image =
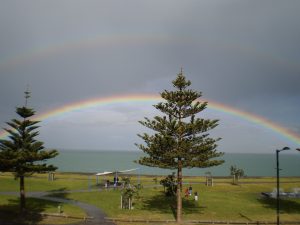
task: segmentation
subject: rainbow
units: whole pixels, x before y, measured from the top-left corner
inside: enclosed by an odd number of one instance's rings
[[[185,39],[171,39],[167,36],[163,35],[147,36],[149,35],[137,35],[115,34],[105,35],[97,35],[89,38],[74,40],[69,40],[64,42],[56,43],[52,43],[47,45],[41,46],[34,46],[29,50],[6,58],[0,59],[0,67],[7,68],[13,67],[22,64],[26,64],[32,62],[55,55],[59,55],[65,52],[84,49],[93,49],[96,47],[102,47],[122,45],[139,45],[147,43],[169,43],[172,41],[177,43],[181,41],[188,41]]]
[[[114,96],[99,98],[93,98],[77,102],[74,102],[37,115],[33,119],[42,121],[56,116],[60,116],[73,111],[78,111],[89,108],[106,106],[114,104],[129,103],[144,103],[148,102],[153,104],[158,102],[162,100],[159,95],[143,94],[139,94],[135,95]],[[223,104],[213,101],[208,101],[208,108],[211,109],[240,118],[249,122],[257,124],[265,128],[269,129],[278,134],[288,139],[298,145],[300,144],[300,135],[263,117],[247,112],[237,109],[228,105]],[[7,133],[3,130],[0,134],[0,138],[2,139],[7,137]]]
[[[187,37],[172,37],[162,34],[149,35],[141,34],[100,34],[87,38],[70,40],[63,42],[45,44],[44,46],[34,46],[30,49],[22,53],[22,52],[12,56],[0,59],[0,68],[8,68],[23,64],[25,64],[55,55],[59,55],[67,51],[86,49],[93,49],[96,47],[103,47],[121,45],[130,45],[153,44],[164,44],[169,43],[177,44],[188,43],[196,45],[200,43],[204,43],[211,48],[231,49],[263,59],[273,63],[286,65],[287,67],[299,69],[299,66],[297,62],[288,61],[284,59],[265,52],[261,52],[253,48],[248,48],[244,46],[235,44],[231,45],[223,42],[215,43],[210,39]]]

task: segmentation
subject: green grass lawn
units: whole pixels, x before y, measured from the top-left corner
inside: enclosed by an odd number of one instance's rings
[[[207,187],[203,184],[193,184],[193,189],[199,193],[199,199],[196,203],[192,197],[183,199],[183,220],[199,220],[222,221],[276,221],[276,203],[274,199],[266,199],[261,197],[260,192],[272,190],[273,184],[269,185],[262,184],[262,185],[253,184],[239,185],[222,184],[212,187]],[[140,198],[135,200],[134,210],[120,210],[120,191],[116,190],[105,191],[90,193],[73,193],[68,195],[68,197],[74,199],[91,203],[101,208],[107,213],[109,217],[144,219],[157,219],[170,220],[175,219],[174,210],[176,203],[174,199],[165,197],[162,188],[143,188],[140,193]],[[300,199],[288,199],[282,201],[282,210],[281,219],[288,221],[300,221]]]
[[[63,215],[74,217],[79,217],[83,218],[86,217],[86,213],[78,207],[68,204],[61,203],[31,198],[26,198],[26,205],[27,211],[26,216],[20,215],[19,210],[19,200],[18,196],[8,195],[0,195],[0,221],[13,221],[20,225],[22,221],[29,224],[33,223],[50,224],[63,224],[81,221],[83,219],[77,219],[63,218],[51,216],[50,217],[44,216],[46,217],[41,216],[41,213],[52,214],[57,214],[59,205],[62,207]],[[63,190],[70,190],[87,189],[88,177],[74,174],[59,174],[56,180],[52,181],[48,181],[48,174],[39,174],[31,177],[25,177],[25,188],[26,192],[37,191],[50,191],[48,192]],[[0,191],[19,191],[19,180],[15,180],[11,173],[0,173]]]
[[[232,185],[230,178],[215,179],[215,184],[212,188],[204,185],[205,178],[201,177],[186,177],[184,180],[184,188],[192,185],[193,191],[197,191],[199,195],[199,199],[197,202],[191,197],[183,199],[183,220],[190,220],[229,221],[276,221],[276,200],[263,198],[260,193],[263,192],[271,192],[276,186],[276,178],[247,178],[241,179],[240,185]],[[56,174],[56,181],[48,181],[46,173],[26,179],[26,191],[48,191],[63,190],[75,190],[92,188],[93,192],[78,193],[52,194],[52,195],[80,201],[92,204],[102,209],[109,217],[123,219],[128,218],[137,219],[174,220],[176,204],[174,198],[165,197],[162,187],[152,187],[155,183],[152,177],[144,176],[138,177],[133,175],[131,179],[133,183],[141,182],[143,187],[140,191],[139,198],[134,199],[134,210],[128,210],[120,209],[120,198],[121,194],[120,190],[108,190],[97,188],[95,177],[81,174]],[[281,221],[300,221],[300,199],[283,199],[281,203]],[[0,191],[18,191],[18,181],[15,181],[10,174],[0,174]],[[300,187],[300,178],[281,178],[281,187],[286,191],[290,191],[295,187]],[[16,197],[0,196],[0,213],[2,213],[12,205],[16,205]],[[43,203],[42,212],[57,212],[57,203]],[[63,206],[65,213],[80,215],[80,213],[85,214],[79,209],[75,209],[66,204]],[[103,177],[102,182],[107,179],[113,180],[111,176]],[[158,183],[164,177],[157,177]],[[36,200],[30,199],[34,206]],[[120,222],[122,225],[127,223]]]
[[[23,215],[20,214],[19,209],[19,198],[15,196],[6,196],[0,195],[0,224],[5,221],[14,222],[17,224],[40,224],[38,223],[45,224],[61,224],[72,223],[81,221],[80,217],[82,218],[86,216],[85,212],[84,212],[79,208],[72,205],[43,200],[32,198],[26,198],[26,213]],[[71,217],[78,217],[78,219],[72,218],[59,217],[51,216],[42,216],[42,212],[51,215],[59,215]],[[62,210],[61,214],[59,214],[58,209],[59,204]]]
[[[25,177],[25,188],[27,192],[34,191],[44,191],[67,190],[72,190],[87,189],[89,184],[89,175],[69,174],[57,174],[55,177],[57,178],[53,181],[48,181],[48,174],[37,174],[30,177]],[[5,173],[0,175],[0,180],[1,184],[0,187],[0,191],[19,191],[19,180],[15,180],[10,173]]]

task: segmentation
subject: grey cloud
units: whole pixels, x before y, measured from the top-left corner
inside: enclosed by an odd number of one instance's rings
[[[23,93],[28,83],[32,92],[30,103],[38,112],[45,111],[70,103],[90,98],[133,93],[151,93],[155,94],[172,87],[171,83],[182,66],[188,79],[192,80],[192,87],[203,92],[203,97],[255,113],[294,128],[298,122],[300,90],[298,86],[300,77],[300,68],[299,64],[300,50],[299,44],[300,34],[298,27],[300,1],[241,1],[237,0],[223,1],[172,1],[130,1],[119,1],[25,1],[6,1],[1,3],[0,14],[0,105],[0,125],[12,117],[15,107],[24,103]],[[131,108],[125,112],[130,114]],[[117,107],[114,111],[121,112]]]

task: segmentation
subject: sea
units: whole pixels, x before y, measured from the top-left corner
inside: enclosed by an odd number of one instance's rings
[[[56,157],[47,161],[50,164],[57,166],[59,172],[67,172],[90,173],[90,174],[99,173],[107,171],[110,172],[116,171],[133,170],[127,173],[146,175],[167,175],[177,171],[173,170],[142,166],[134,162],[134,161],[145,155],[143,152],[133,151],[112,151],[104,150],[100,151],[82,150],[59,150],[59,155]],[[183,176],[204,176],[208,173],[210,173],[214,176],[230,176],[230,167],[234,165],[236,167],[244,170],[246,176],[253,177],[260,177],[267,176],[276,177],[276,154],[274,150],[274,154],[262,154],[240,153],[226,153],[220,158],[226,161],[222,165],[206,168],[193,168],[189,169],[185,168],[183,171]],[[297,151],[295,154],[279,154],[279,160],[280,176],[289,177],[300,176],[300,155]]]

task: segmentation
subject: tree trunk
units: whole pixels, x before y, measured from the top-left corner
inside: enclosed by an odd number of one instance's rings
[[[177,223],[181,223],[182,209],[182,200],[181,193],[182,177],[182,163],[181,159],[178,159],[178,165],[177,182],[177,217],[176,219]]]
[[[20,209],[22,213],[25,209],[25,187],[24,180],[24,176],[22,176],[24,175],[20,176]]]

